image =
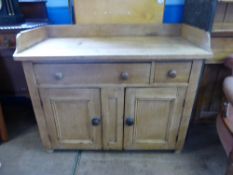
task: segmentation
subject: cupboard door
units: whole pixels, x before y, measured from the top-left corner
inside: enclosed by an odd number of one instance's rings
[[[103,146],[105,150],[121,150],[123,146],[123,121],[124,101],[124,88],[103,88],[101,91],[102,105],[103,125]]]
[[[40,93],[44,110],[52,144],[54,149],[60,149],[64,148],[73,149],[101,149],[101,131],[100,100],[100,89],[40,89]]]
[[[155,150],[158,149],[175,149],[176,139],[179,127],[186,88],[128,88],[126,91],[125,118],[124,133],[124,148],[129,150],[132,149]]]

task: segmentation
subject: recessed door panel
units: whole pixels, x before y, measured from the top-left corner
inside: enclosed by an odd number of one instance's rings
[[[101,148],[101,127],[100,104],[100,91],[97,89],[40,89],[40,93],[42,97],[42,101],[47,121],[50,127],[51,125],[50,131],[52,143],[53,143],[55,148],[62,148],[85,149],[96,149]]]
[[[171,149],[175,148],[176,138],[182,111],[182,106],[185,94],[185,88],[129,88],[126,92],[125,117],[125,128],[124,145],[125,149],[143,149],[147,150],[164,149]]]
[[[101,91],[102,105],[103,125],[103,146],[105,150],[121,150],[123,146],[123,123],[124,103],[124,88],[118,87],[112,87],[110,88],[103,88]]]

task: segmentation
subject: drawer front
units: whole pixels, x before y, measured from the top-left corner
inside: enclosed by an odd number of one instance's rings
[[[142,84],[149,83],[150,72],[151,64],[147,63],[140,64],[35,64],[34,69],[38,85],[39,84],[55,84],[59,85],[78,84],[105,84],[109,83],[118,84],[131,84],[129,83]]]
[[[156,83],[188,83],[191,69],[192,65],[192,62],[156,62],[155,65],[154,78],[153,82]]]

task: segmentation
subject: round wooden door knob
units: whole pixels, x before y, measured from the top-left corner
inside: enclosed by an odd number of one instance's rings
[[[93,126],[97,126],[100,125],[101,121],[101,119],[96,117],[97,118],[93,118],[92,120],[92,124]]]
[[[135,122],[134,119],[135,118],[129,117],[126,119],[126,125],[129,126],[133,126]]]

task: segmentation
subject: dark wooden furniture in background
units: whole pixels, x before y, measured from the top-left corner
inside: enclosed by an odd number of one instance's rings
[[[223,104],[225,100],[224,98],[224,94],[222,90],[222,84],[225,77],[232,74],[225,66],[224,68],[223,62],[226,57],[232,53],[233,49],[233,0],[219,0],[217,7],[212,34],[212,48],[214,53],[214,57],[211,61],[207,61],[203,69],[203,75],[200,82],[199,90],[198,95],[196,101],[196,105],[194,109],[193,116],[194,120],[199,122],[202,121],[212,121],[214,122],[217,115],[220,111]]]
[[[21,11],[24,15],[24,17],[26,21],[40,21],[48,22],[48,14],[46,6],[46,0],[19,0],[19,6],[21,10]]]
[[[28,96],[28,92],[25,77],[23,71],[22,66],[19,62],[15,62],[13,59],[13,53],[15,49],[16,45],[16,36],[18,32],[27,29],[29,29],[44,25],[46,24],[44,23],[24,23],[24,24],[9,26],[0,26],[0,80],[1,84],[0,89],[0,97],[15,97],[19,96],[24,97]],[[7,141],[8,139],[8,132],[6,126],[2,109],[2,99],[0,99],[0,140]]]
[[[18,0],[0,0],[0,25],[7,25],[11,24],[20,23],[24,22],[24,19],[22,13],[20,11],[18,4]]]
[[[233,1],[231,0],[219,0],[219,1],[215,18],[214,31],[219,30],[217,31],[221,30],[226,32],[228,30],[232,30],[233,26]]]
[[[9,97],[28,97],[28,91],[24,74],[22,67],[20,63],[13,60],[13,52],[15,51],[16,43],[16,36],[20,31],[34,28],[42,26],[47,24],[48,20],[48,16],[46,6],[46,1],[42,0],[21,0],[17,6],[18,7],[17,11],[19,12],[21,11],[22,16],[24,16],[25,23],[14,23],[10,25],[0,25],[0,83],[1,81],[0,91],[0,139],[4,141],[8,141],[8,136],[6,127],[3,115],[2,106],[4,106],[3,96],[5,100]],[[11,98],[12,101],[16,98]]]
[[[15,49],[16,41],[16,37],[17,33],[23,30],[31,29],[40,26],[45,25],[48,20],[48,16],[46,8],[46,1],[42,0],[19,0],[19,7],[24,17],[26,22],[21,24],[17,24],[4,26],[0,26],[0,80],[1,84],[0,89],[0,95],[6,95],[23,96],[28,95],[28,92],[25,78],[21,64],[17,62],[13,61],[13,53]]]
[[[2,105],[0,103],[0,142],[1,140],[4,141],[8,141],[8,133],[6,127],[5,121],[2,109]]]
[[[0,80],[1,84],[0,89],[0,95],[5,95],[24,96],[28,94],[26,82],[22,68],[21,64],[13,60],[13,53],[15,49],[16,41],[16,36],[18,32],[23,30],[30,29],[40,26],[45,25],[45,23],[26,23],[17,25],[7,26],[0,26]]]
[[[1,84],[0,89],[0,94],[9,95],[15,95],[19,96],[23,95],[27,93],[27,88],[26,83],[23,72],[22,67],[18,62],[14,62],[12,56],[15,49],[15,42],[16,34],[17,34],[19,30],[7,30],[3,28],[1,31],[1,25],[0,27],[0,80]]]
[[[225,77],[231,74],[230,70],[226,69],[223,64],[205,64],[203,68],[203,72],[199,87],[196,103],[194,110],[193,116],[196,122],[208,122],[215,121],[215,119],[219,113],[221,109],[222,105],[225,100],[224,95],[222,89],[222,84]]]
[[[233,78],[232,73],[231,75],[227,77],[224,81],[223,86],[223,90],[227,100],[224,107],[221,112],[218,116],[216,122],[217,131],[221,142],[222,144],[229,161],[228,160],[228,165],[226,173],[226,175],[232,175],[233,173]],[[225,65],[227,69],[233,70],[233,55],[229,56],[224,62],[224,66]]]

